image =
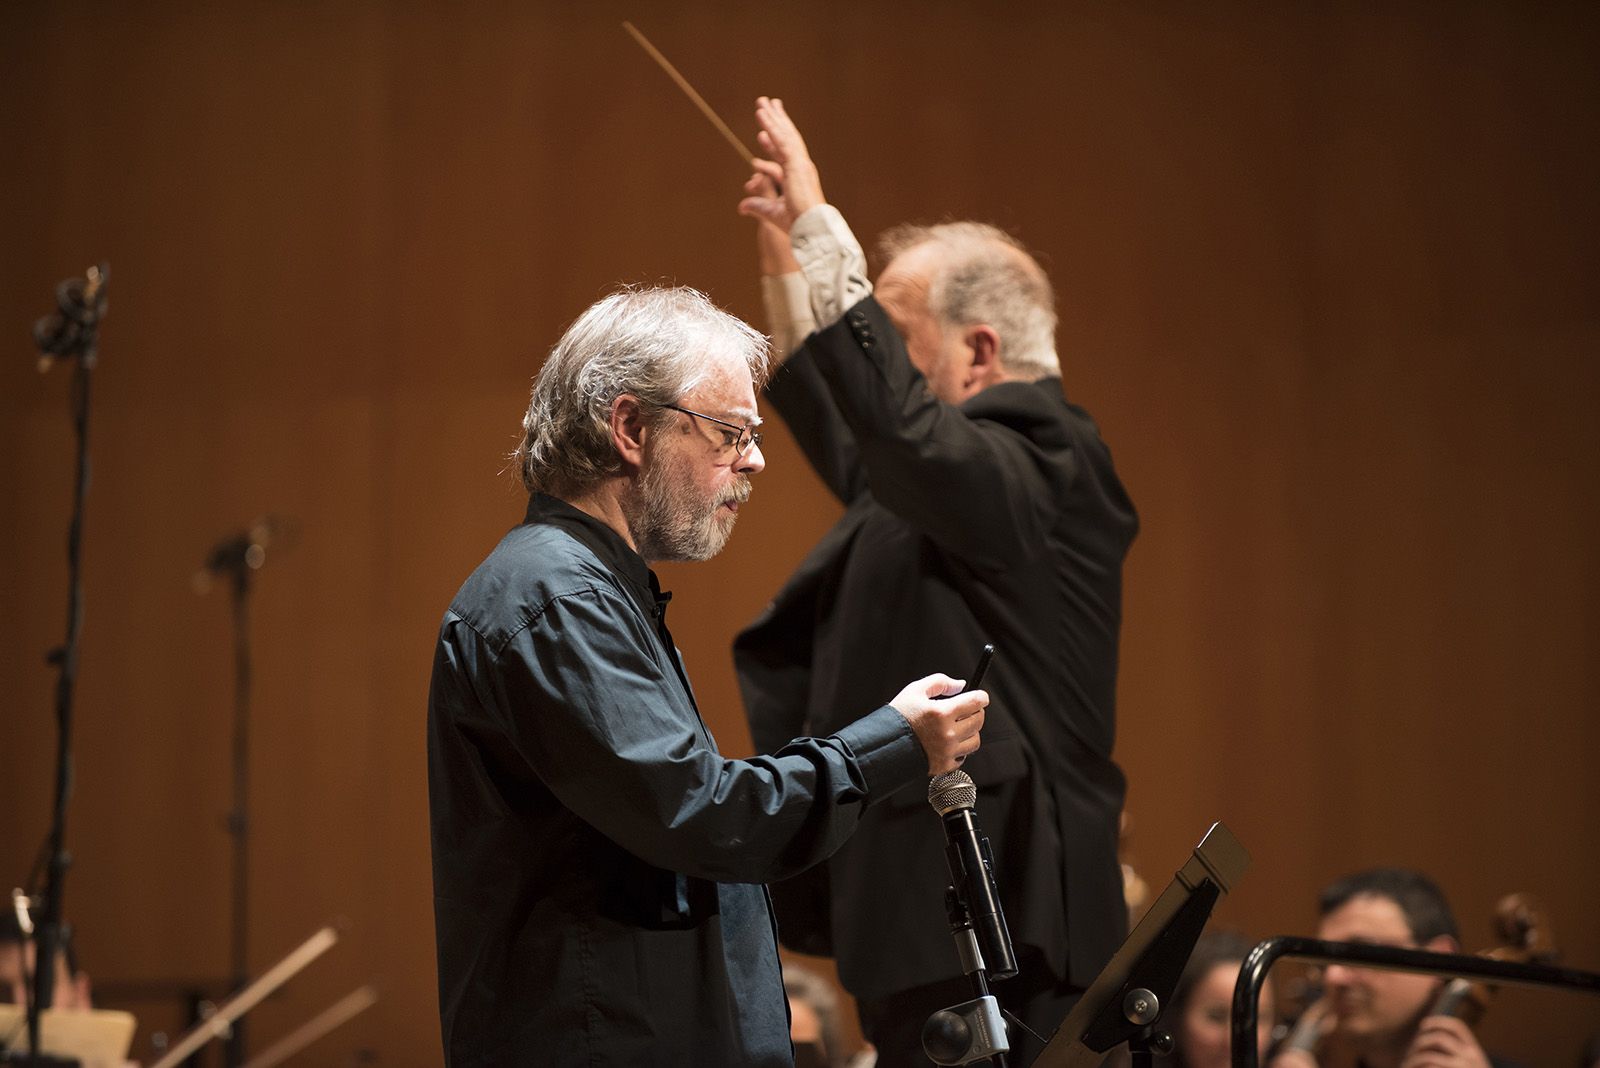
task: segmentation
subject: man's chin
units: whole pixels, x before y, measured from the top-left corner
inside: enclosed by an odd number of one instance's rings
[[[705,543],[706,553],[699,559],[708,560],[717,555],[724,549],[731,536],[734,526],[735,516],[730,512],[726,519],[719,518],[717,523],[709,533]]]
[[[1374,1018],[1369,1012],[1359,1010],[1338,1019],[1337,1031],[1355,1042],[1363,1045],[1382,1044],[1392,1038],[1396,1030],[1393,1024]]]

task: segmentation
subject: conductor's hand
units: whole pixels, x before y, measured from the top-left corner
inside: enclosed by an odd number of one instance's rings
[[[956,770],[967,755],[979,748],[979,734],[990,698],[983,689],[961,693],[964,682],[942,674],[934,674],[912,683],[900,692],[890,703],[907,721],[927,755],[930,776]]]
[[[756,118],[761,127],[756,138],[767,158],[753,160],[755,174],[745,188],[748,195],[739,204],[739,212],[771,223],[787,234],[797,217],[809,209],[825,202],[817,170],[810,157],[799,131],[777,98],[760,97],[757,101]]]
[[[802,271],[793,250],[788,234],[777,226],[758,217],[756,221],[758,261],[761,274],[765,276],[779,276]],[[756,173],[745,184],[745,191],[753,196],[776,197],[775,187],[771,180],[764,175]]]

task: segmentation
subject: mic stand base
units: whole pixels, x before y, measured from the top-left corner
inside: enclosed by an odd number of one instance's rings
[[[937,1065],[954,1066],[982,1063],[997,1068],[1007,1068],[1006,1054],[1010,1049],[1007,1026],[997,999],[989,993],[985,966],[969,912],[955,888],[947,887],[946,904],[951,930],[964,970],[972,984],[974,996],[972,1000],[935,1012],[925,1022],[922,1033],[924,1051]]]

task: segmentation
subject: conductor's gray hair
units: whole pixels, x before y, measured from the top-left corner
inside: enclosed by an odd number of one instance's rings
[[[929,280],[929,311],[945,330],[988,323],[1001,338],[1001,362],[1008,376],[1037,378],[1061,375],[1055,344],[1057,321],[1054,292],[1047,275],[1018,239],[995,226],[968,221],[930,225],[905,224],[890,229],[881,236],[878,246],[885,261],[925,244],[936,244],[940,250]]]
[[[733,359],[746,365],[757,387],[765,376],[767,341],[760,333],[717,307],[702,293],[687,287],[628,288],[605,297],[585,311],[565,332],[536,376],[523,425],[523,440],[511,457],[529,491],[542,491],[565,497],[582,494],[623,469],[611,437],[610,417],[613,402],[625,393],[637,396],[657,422],[670,416],[662,406],[676,402],[708,379],[716,368]]]

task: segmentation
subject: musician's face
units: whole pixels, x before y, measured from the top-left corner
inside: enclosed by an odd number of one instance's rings
[[[1442,981],[1431,977],[1400,972],[1329,965],[1324,972],[1325,989],[1331,1001],[1339,1032],[1361,1044],[1406,1043],[1437,995]],[[1366,893],[1352,898],[1323,917],[1318,933],[1320,939],[1445,952],[1457,950],[1455,939],[1442,935],[1426,943],[1417,943],[1401,909],[1391,898]]]
[[[28,989],[33,970],[34,946],[31,942],[22,948],[15,941],[0,941],[0,1002],[24,1007],[27,1003]],[[64,955],[58,952],[56,976],[51,1006],[58,1009],[86,1009],[91,1007],[87,977],[81,973],[75,978],[69,974]]]
[[[1216,964],[1197,982],[1185,1003],[1175,1035],[1185,1068],[1226,1068],[1233,1063],[1231,1053],[1231,1012],[1234,989],[1242,962],[1232,961]],[[1272,987],[1269,982],[1262,990],[1259,1004],[1258,1056],[1264,1053],[1276,1019]]]

